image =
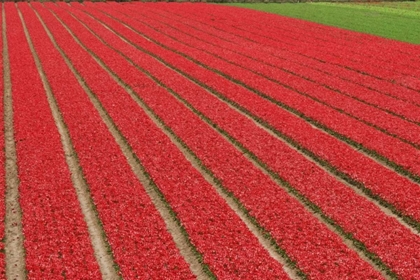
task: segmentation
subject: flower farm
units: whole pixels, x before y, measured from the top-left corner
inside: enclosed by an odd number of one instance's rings
[[[0,186],[4,195],[0,200],[1,229],[0,278],[15,279],[384,279],[420,279],[420,46],[281,16],[244,9],[206,3],[120,3],[8,2],[1,5],[1,44],[0,151]]]

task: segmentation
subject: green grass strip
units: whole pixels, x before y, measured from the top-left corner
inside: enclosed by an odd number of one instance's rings
[[[405,10],[411,11],[415,11],[420,12],[420,1],[391,1],[389,2],[358,2],[346,3],[354,6],[363,5],[361,6],[380,7],[384,7],[392,9],[396,9],[402,12]]]
[[[420,44],[420,28],[419,24],[420,18],[419,5],[413,5],[414,8],[408,12],[406,7],[400,9],[398,6],[384,7],[370,5],[331,3],[230,3],[225,5],[252,9],[310,21],[323,24],[374,35],[415,44]]]
[[[420,6],[420,2],[413,2],[413,4],[419,3],[416,5],[411,5],[411,9],[402,5],[400,9],[399,6],[382,5],[376,4],[369,4],[371,5],[360,3],[338,3],[324,2],[320,2],[315,5],[321,5],[333,7],[338,7],[361,10],[375,14],[375,12],[379,12],[397,15],[400,15],[408,17],[414,17],[418,19],[420,18]],[[396,3],[401,3],[400,1]]]

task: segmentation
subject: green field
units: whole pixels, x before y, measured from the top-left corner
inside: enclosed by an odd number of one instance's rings
[[[390,2],[368,3],[330,3],[312,2],[310,3],[233,3],[227,5],[254,9],[282,15],[290,17],[303,19],[315,22],[347,29],[376,35],[384,37],[416,44],[420,44],[420,2]]]

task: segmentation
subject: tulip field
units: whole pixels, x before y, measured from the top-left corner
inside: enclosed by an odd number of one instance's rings
[[[2,3],[1,24],[1,58],[0,156],[1,218],[0,278],[15,279],[385,279],[420,279],[420,46],[282,16],[238,8],[204,3],[30,2]]]

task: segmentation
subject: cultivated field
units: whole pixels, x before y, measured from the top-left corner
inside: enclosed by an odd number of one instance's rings
[[[0,201],[2,251],[0,255],[1,278],[13,279],[216,279],[420,279],[420,46],[265,13],[212,4],[190,3],[3,3],[1,12],[2,88],[0,115],[0,186],[5,194]]]

